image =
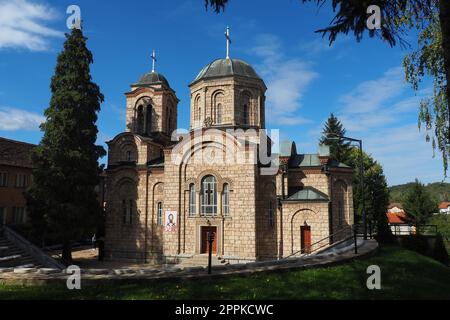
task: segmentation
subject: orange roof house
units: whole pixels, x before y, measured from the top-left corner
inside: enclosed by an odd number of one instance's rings
[[[400,213],[395,213],[389,212],[387,213],[388,223],[391,224],[403,224],[406,222],[403,220],[406,216],[406,214],[404,212]]]

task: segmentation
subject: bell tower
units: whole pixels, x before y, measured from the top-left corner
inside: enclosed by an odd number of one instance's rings
[[[179,101],[174,91],[170,86],[168,81],[162,74],[155,71],[156,54],[153,50],[152,57],[152,71],[145,74],[135,83],[131,85],[131,91],[126,93],[126,131],[134,133],[138,135],[150,137],[169,142],[172,132],[177,128],[177,106]]]

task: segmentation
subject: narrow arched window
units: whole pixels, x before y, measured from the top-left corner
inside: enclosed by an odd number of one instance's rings
[[[189,214],[190,216],[194,216],[196,213],[196,199],[195,186],[194,184],[190,184],[189,189]]]
[[[134,207],[133,202],[134,201],[130,199],[129,201],[128,220],[128,224],[132,224],[132,219]]]
[[[344,208],[343,203],[344,202],[340,201],[338,203],[338,223],[340,227],[343,223],[344,215]]]
[[[144,133],[144,113],[143,106],[141,105],[137,107],[136,124],[137,122],[136,131],[139,135],[140,134]]]
[[[126,153],[126,161],[132,161],[132,158],[131,151],[128,150]]]
[[[151,105],[148,105],[146,108],[146,133],[149,134],[153,131],[152,122],[153,110]]]
[[[222,201],[223,213],[224,216],[228,216],[230,215],[229,206],[229,192],[230,192],[228,183],[225,183],[223,187]]]
[[[216,108],[216,122],[217,124],[221,124],[222,122],[222,112],[223,112],[222,108],[222,104],[220,103],[219,103]]]
[[[162,202],[158,202],[157,205],[157,225],[158,225],[162,226],[163,224],[163,217]]]
[[[244,125],[248,125],[249,123],[249,109],[247,104],[244,104],[243,109],[243,123]]]
[[[209,216],[215,216],[217,213],[217,182],[215,176],[210,175],[203,178],[202,183],[201,201],[202,205],[202,214]]]
[[[128,219],[127,218],[127,209],[126,200],[124,200],[126,199],[122,200],[122,214],[123,224],[126,224]]]
[[[269,224],[272,228],[274,225],[274,205],[273,201],[269,201],[268,206],[268,218]]]

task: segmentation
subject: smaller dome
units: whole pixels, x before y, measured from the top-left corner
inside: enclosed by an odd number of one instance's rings
[[[150,72],[145,74],[140,78],[138,82],[133,85],[140,86],[150,85],[157,84],[163,84],[170,88],[170,86],[167,80],[162,74],[155,72]]]
[[[239,59],[234,59],[226,58],[224,59],[218,59],[205,66],[199,73],[195,79],[193,80],[191,84],[203,79],[204,79],[233,76],[238,76],[250,78],[255,79],[261,79],[255,71],[251,65],[244,61]]]

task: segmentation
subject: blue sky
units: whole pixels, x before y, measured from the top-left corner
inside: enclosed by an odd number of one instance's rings
[[[332,111],[342,120],[349,136],[363,139],[365,151],[373,155],[383,166],[390,185],[408,182],[417,177],[423,182],[442,181],[443,172],[439,154],[433,159],[431,145],[425,142],[424,133],[418,131],[417,118],[420,99],[432,89],[426,82],[419,94],[415,94],[403,80],[402,59],[407,50],[398,47],[391,48],[379,39],[366,37],[358,44],[352,36],[340,37],[332,47],[314,31],[327,25],[332,18],[331,10],[288,0],[232,0],[224,13],[218,15],[210,10],[205,11],[202,0],[162,1],[78,1],[0,0],[0,136],[38,144],[42,135],[38,127],[50,98],[49,86],[58,53],[62,48],[68,15],[65,11],[70,4],[77,4],[81,9],[84,31],[95,60],[91,68],[93,79],[100,87],[105,99],[99,117],[99,142],[107,141],[125,129],[125,95],[130,85],[151,68],[151,51],[156,48],[158,59],[156,69],[166,76],[179,98],[178,128],[189,128],[189,85],[203,66],[215,59],[225,57],[225,41],[224,32],[227,25],[231,28],[231,57],[240,58],[250,63],[262,77],[268,87],[266,109],[267,127],[280,129],[281,139],[296,140],[298,152],[305,153],[315,152],[324,121]]]

